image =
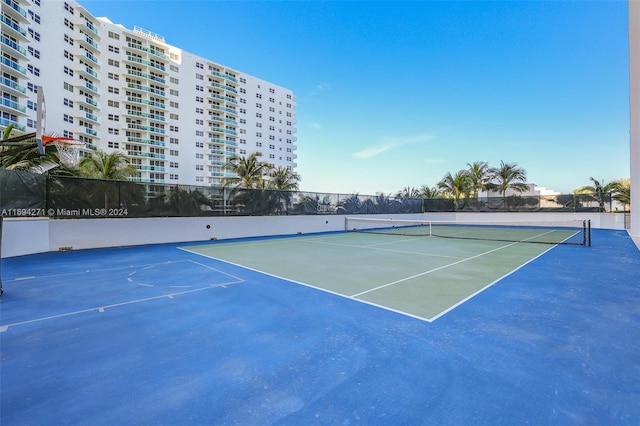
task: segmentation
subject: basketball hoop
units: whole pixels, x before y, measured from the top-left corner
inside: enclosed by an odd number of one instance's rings
[[[86,143],[67,137],[59,137],[43,136],[43,146],[52,143],[56,147],[58,154],[61,163],[69,167],[73,168],[77,166],[79,161],[79,155],[80,149],[84,147]]]

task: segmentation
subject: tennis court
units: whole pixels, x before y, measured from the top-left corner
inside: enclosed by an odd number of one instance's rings
[[[0,300],[1,386],[1,420],[3,425],[40,424],[368,424],[636,424],[640,419],[640,359],[637,348],[637,331],[640,327],[640,253],[625,231],[594,230],[593,247],[366,233],[339,233],[48,253],[3,259],[4,294]]]

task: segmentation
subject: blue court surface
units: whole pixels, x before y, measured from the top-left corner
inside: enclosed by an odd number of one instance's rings
[[[189,244],[176,244],[51,253],[3,259],[2,271],[5,294],[0,299],[1,425],[480,425],[640,425],[640,253],[625,231],[593,230],[593,247],[557,246],[430,322],[358,301],[185,250]],[[309,274],[320,274],[332,265],[309,265]]]

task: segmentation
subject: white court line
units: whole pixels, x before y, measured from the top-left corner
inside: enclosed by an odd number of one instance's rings
[[[244,279],[235,276],[199,262],[189,259],[161,262],[153,264],[133,265],[123,267],[104,269],[89,270],[60,274],[37,277],[30,278],[30,279],[41,278],[50,278],[83,274],[95,272],[106,272],[134,268],[139,268],[148,269],[155,266],[162,265],[187,262],[201,266],[230,278],[230,281],[219,284],[212,284],[205,287],[156,296],[108,305],[91,308],[45,317],[4,325],[0,325],[0,332],[4,332],[10,327],[53,319],[95,311],[102,312],[106,309],[121,306],[164,298],[168,298],[172,299],[176,296],[219,287],[225,288],[229,285],[244,283]],[[150,284],[139,284],[141,285],[154,287]],[[133,275],[134,272],[128,276]]]
[[[390,283],[384,284],[380,286],[373,288],[367,290],[353,295],[350,297],[357,297],[367,293],[371,292],[387,287],[406,281],[422,276],[465,262],[472,260],[517,244],[519,242],[515,242],[481,253],[477,255],[462,259],[458,261],[414,275],[400,279]]]
[[[0,326],[0,332],[4,332],[11,327],[55,319],[96,311],[102,313],[107,309],[145,302],[164,298],[168,298],[172,299],[176,296],[222,287],[225,288],[229,285],[238,284],[245,282],[244,279],[240,281],[233,281],[217,284],[213,284],[206,287],[167,294],[118,303],[96,307],[55,315],[28,320]]]

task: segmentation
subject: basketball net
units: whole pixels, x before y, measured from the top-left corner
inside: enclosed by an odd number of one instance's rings
[[[78,141],[72,138],[64,137],[59,137],[43,136],[43,146],[52,143],[56,147],[58,154],[61,163],[68,167],[77,167],[79,160],[79,153],[81,148],[85,146],[85,142]]]

